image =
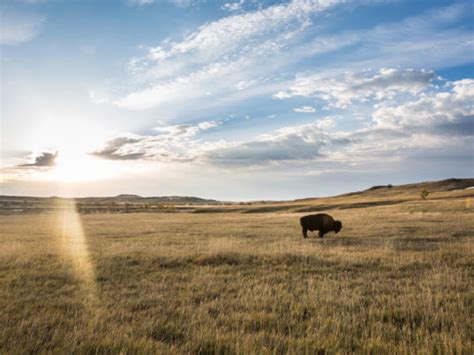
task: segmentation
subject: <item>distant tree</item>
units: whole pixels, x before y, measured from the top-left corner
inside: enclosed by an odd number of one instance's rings
[[[425,189],[423,189],[420,193],[420,197],[424,200],[426,200],[427,196],[428,198],[429,192]]]

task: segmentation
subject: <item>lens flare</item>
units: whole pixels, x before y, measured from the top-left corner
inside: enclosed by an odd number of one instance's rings
[[[80,282],[81,288],[84,293],[86,303],[90,305],[96,304],[97,300],[95,273],[88,246],[86,237],[83,230],[81,220],[79,214],[76,209],[76,202],[72,199],[70,200],[63,200],[60,206],[58,206],[58,219],[57,223],[60,242],[60,246],[63,257],[72,264],[74,274]]]

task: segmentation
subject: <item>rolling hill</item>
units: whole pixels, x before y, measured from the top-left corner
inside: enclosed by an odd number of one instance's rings
[[[144,197],[133,194],[122,194],[111,197],[87,197],[74,199],[79,213],[120,213],[143,212],[183,212],[206,213],[226,213],[230,212],[251,213],[284,212],[298,213],[309,212],[399,204],[420,199],[420,191],[428,191],[428,199],[451,198],[462,198],[474,196],[474,179],[454,179],[424,182],[396,186],[390,185],[374,186],[365,190],[329,197],[315,197],[284,201],[227,202],[190,196],[164,196]],[[28,213],[43,212],[60,208],[63,204],[71,199],[56,197],[0,196],[0,213],[6,214],[15,213]]]

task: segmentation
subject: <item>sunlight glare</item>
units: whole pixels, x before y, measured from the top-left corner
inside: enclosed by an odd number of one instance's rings
[[[114,177],[117,173],[117,166],[111,162],[92,157],[86,153],[65,151],[60,151],[57,159],[56,166],[52,169],[50,179],[60,182],[75,182],[100,180]]]
[[[84,233],[81,220],[76,208],[76,204],[74,200],[63,200],[58,208],[58,218],[57,222],[60,241],[60,246],[62,254],[72,265],[74,271],[74,275],[80,280],[81,286],[88,304],[95,304],[97,299],[96,294],[95,271],[91,259],[86,237]]]

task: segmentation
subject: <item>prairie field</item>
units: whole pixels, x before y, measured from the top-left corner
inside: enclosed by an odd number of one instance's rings
[[[294,202],[287,204],[263,204],[259,206],[222,206],[182,212],[79,214],[72,200],[53,212],[0,215],[0,353],[70,352],[77,353],[152,353],[239,354],[390,353],[446,353],[469,354],[473,353],[474,279],[473,239],[474,235],[473,192],[435,192],[425,200],[413,195],[388,195],[378,200],[344,197],[338,200]],[[308,213],[303,211],[325,211],[343,222],[343,230],[336,235],[331,232],[321,239],[314,233],[307,239],[302,238],[299,218]]]

